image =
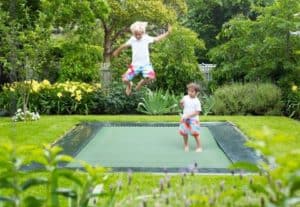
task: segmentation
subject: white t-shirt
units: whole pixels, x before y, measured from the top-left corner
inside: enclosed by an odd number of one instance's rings
[[[182,100],[184,108],[183,109],[183,115],[188,114],[190,114],[196,111],[202,111],[201,103],[200,102],[198,98],[197,97],[193,98],[192,99],[189,95],[185,95],[187,96],[184,96]],[[196,116],[192,117],[195,118],[199,121],[199,116],[198,115]]]
[[[146,34],[144,34],[140,40],[137,40],[133,35],[126,43],[126,45],[130,45],[132,48],[132,64],[134,67],[143,66],[150,64],[149,48],[149,44],[154,42],[154,37],[149,36]]]

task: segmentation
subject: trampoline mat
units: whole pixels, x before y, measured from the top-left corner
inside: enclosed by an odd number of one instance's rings
[[[199,172],[228,172],[227,168],[233,163],[240,161],[255,163],[260,159],[252,149],[248,148],[244,145],[246,138],[239,132],[235,126],[227,122],[209,122],[201,124],[201,143],[204,151],[200,153],[195,152],[196,143],[193,137],[189,136],[189,143],[190,151],[186,153],[183,149],[183,139],[178,133],[178,123],[116,123],[91,122],[87,123],[82,123],[55,144],[63,148],[65,154],[69,154],[77,160],[82,160],[87,162],[92,165],[108,167],[115,171],[126,171],[130,169],[134,171],[153,172],[161,172],[167,170],[170,172],[176,172],[196,166]],[[77,162],[67,164],[67,167],[74,168],[79,168],[82,166]]]

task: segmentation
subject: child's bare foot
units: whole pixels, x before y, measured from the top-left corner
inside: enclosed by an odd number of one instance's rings
[[[202,152],[202,148],[196,148],[195,152]]]
[[[130,81],[126,88],[126,91],[125,92],[128,97],[131,93],[133,83]]]
[[[185,152],[188,152],[189,151],[189,147],[187,146],[185,146],[184,149]]]

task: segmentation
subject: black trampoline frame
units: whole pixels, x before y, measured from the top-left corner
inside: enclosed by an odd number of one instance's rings
[[[248,138],[233,124],[229,122],[203,122],[200,126],[208,127],[214,138],[217,144],[227,157],[232,163],[245,162],[256,164],[263,159],[251,148],[244,146]],[[134,127],[138,126],[145,127],[178,127],[178,123],[168,122],[83,122],[79,124],[62,138],[53,144],[55,146],[59,146],[63,149],[63,153],[75,157],[94,137],[97,132],[103,127]],[[117,172],[125,172],[129,170],[136,172],[188,172],[192,169],[182,168],[164,168],[142,167],[129,167],[111,167],[112,171]],[[233,171],[225,168],[194,168],[195,172],[206,173],[233,173]],[[65,167],[65,164],[60,165]]]

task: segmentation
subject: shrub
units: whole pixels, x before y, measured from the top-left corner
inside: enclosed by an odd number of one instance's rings
[[[46,80],[42,81],[43,82],[32,81],[29,96],[28,108],[32,111],[38,111],[44,114],[72,114],[76,113],[83,114],[88,114],[89,112],[90,105],[92,105],[92,92],[96,91],[100,89],[100,84],[91,84],[76,82],[70,82],[50,84],[50,82]],[[1,107],[11,112],[10,97],[16,97],[17,103],[16,102],[17,108],[21,108],[22,104],[20,100],[21,96],[20,86],[25,86],[29,83],[25,81],[26,82],[17,82],[10,84],[6,84],[3,88],[3,93],[7,99],[1,101]]]
[[[179,111],[178,100],[179,100],[176,96],[172,94],[167,91],[166,92],[161,89],[159,89],[153,92],[149,89],[148,88],[144,98],[142,98],[142,103],[141,101],[138,105],[137,111],[147,114],[154,115],[161,115],[165,114],[178,113]]]
[[[85,82],[98,81],[99,79],[99,63],[102,58],[102,51],[101,47],[93,45],[85,44],[81,44],[77,42],[66,42],[62,47],[63,52],[64,56],[61,61],[61,67],[59,71],[59,80],[62,81],[70,80],[75,81],[81,81]]]
[[[287,94],[285,100],[285,114],[292,118],[300,119],[300,91],[296,85],[293,85],[291,88],[292,90],[286,92]]]
[[[136,109],[138,104],[143,96],[144,92],[143,89],[139,91],[137,91],[133,90],[131,95],[127,96],[124,91],[125,91],[125,85],[121,83],[115,82],[110,85],[110,86],[104,93],[105,97],[104,102],[104,109],[103,113],[109,114],[130,113],[137,113]]]
[[[213,97],[213,96],[205,94],[204,93],[201,97],[202,108],[202,112],[201,113],[206,116],[207,115],[211,114],[212,112],[213,106],[214,108],[215,101]]]
[[[256,84],[258,83],[251,83],[243,84],[237,83],[230,85],[224,86],[216,90],[213,95],[214,99],[214,105],[212,109],[214,114],[227,115],[236,114],[240,114],[247,115],[245,114],[262,115],[280,115],[282,106],[281,99],[281,92],[279,88],[272,84],[266,83]]]

